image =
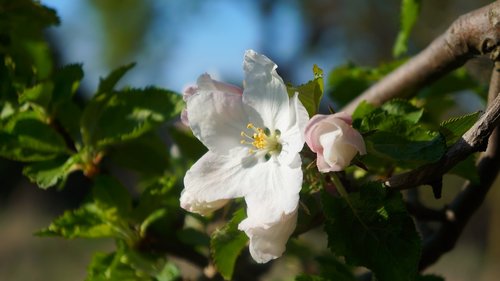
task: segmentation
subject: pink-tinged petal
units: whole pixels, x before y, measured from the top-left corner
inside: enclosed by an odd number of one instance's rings
[[[248,219],[241,222],[238,229],[245,231],[250,240],[249,250],[252,257],[257,263],[265,263],[282,255],[286,248],[287,241],[294,231],[296,226],[298,213],[297,209],[289,214],[282,216],[279,221],[269,225],[263,226],[253,226],[247,223]]]
[[[243,67],[245,74],[243,101],[255,111],[255,113],[251,111],[247,112],[251,121],[258,127],[266,127],[273,131],[279,128],[287,128],[289,120],[289,99],[285,84],[276,71],[277,65],[265,56],[259,54],[252,50],[245,51]]]
[[[257,163],[248,157],[248,149],[232,149],[230,155],[219,155],[209,151],[192,166],[187,172],[184,178],[184,188],[180,199],[181,207],[191,212],[199,213],[203,215],[223,206],[228,199],[242,197],[247,193],[251,184],[258,176],[254,167]]]
[[[317,165],[320,172],[340,171],[347,167],[358,152],[361,154],[366,154],[366,150],[363,138],[358,131],[351,127],[352,119],[349,115],[343,112],[340,112],[332,115],[316,115],[311,119],[306,128],[306,141],[312,151],[317,153]]]
[[[206,91],[216,90],[222,92],[230,94],[240,95],[240,97],[243,93],[243,91],[240,87],[233,85],[214,80],[210,77],[210,75],[205,73],[198,78],[197,83],[199,90]]]
[[[342,120],[350,126],[352,125],[352,118],[348,113],[344,112],[339,112],[329,116],[330,119],[337,118],[338,118]]]
[[[182,123],[183,124],[188,127],[189,127],[189,121],[187,109],[184,108],[181,113],[180,118],[180,119]]]
[[[207,75],[203,75],[199,80],[200,84],[196,92],[187,98],[187,116],[188,122],[194,134],[209,150],[222,154],[227,154],[232,148],[241,146],[241,132],[246,129],[248,122],[240,94],[232,92],[223,92],[215,89],[215,82]],[[209,88],[213,86],[214,90]]]
[[[309,121],[305,129],[305,140],[307,144],[313,152],[322,152],[322,148],[320,143],[319,142],[319,137],[321,134],[321,132],[318,132],[318,127],[322,124],[323,120],[327,119],[329,115],[323,115],[317,114],[312,117]]]
[[[260,226],[264,224],[271,224],[281,219],[282,216],[292,213],[297,207],[299,199],[299,195],[302,185],[303,173],[302,173],[300,156],[297,154],[293,162],[289,165],[282,165],[273,159],[253,167],[256,172],[256,177],[252,179],[252,183],[249,192],[245,195],[245,199],[247,206],[247,214],[248,220],[247,224],[255,224],[255,226]]]

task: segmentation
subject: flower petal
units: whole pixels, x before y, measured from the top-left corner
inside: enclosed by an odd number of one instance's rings
[[[212,80],[209,75],[205,74],[198,79],[198,87],[195,92],[187,96],[185,95],[187,106],[187,114],[183,117],[186,119],[194,134],[209,150],[222,154],[228,154],[229,150],[235,147],[239,147],[241,138],[240,134],[242,130],[246,129],[248,122],[242,101],[241,94],[236,90],[237,88]]]
[[[289,124],[287,128],[279,128],[283,134],[281,134],[282,148],[281,152],[278,156],[279,163],[286,164],[291,163],[294,159],[297,153],[301,151],[304,145],[304,131],[308,121],[309,121],[309,116],[307,111],[298,98],[298,93],[294,93],[296,94],[290,100],[289,120]]]
[[[181,207],[189,211],[205,215],[216,209],[220,208],[226,203],[227,199],[242,197],[246,194],[251,182],[259,175],[253,174],[257,171],[252,167],[257,164],[248,155],[248,150],[243,148],[237,148],[232,150],[229,155],[219,155],[209,151],[192,166],[187,172],[184,178],[184,184],[185,188],[182,192],[180,200]]]
[[[298,209],[289,214],[283,215],[279,221],[271,225],[261,227],[257,226],[255,227],[247,226],[245,220],[240,223],[239,229],[244,231],[250,239],[249,251],[252,257],[257,263],[265,263],[273,259],[280,257],[286,249],[286,245],[289,238],[294,231],[297,223]]]
[[[243,67],[245,72],[245,78],[243,98],[243,102],[255,110],[258,114],[257,116],[251,112],[248,112],[250,119],[259,127],[266,127],[273,131],[278,128],[283,128],[288,126],[289,116],[289,99],[285,84],[276,71],[277,65],[264,55],[261,55],[252,50],[245,51]],[[258,123],[259,121],[263,124]]]
[[[282,216],[292,213],[297,208],[299,197],[299,193],[301,189],[303,176],[301,166],[301,162],[299,154],[297,154],[291,165],[282,165],[274,159],[268,161],[254,166],[252,169],[256,171],[254,178],[252,178],[252,185],[245,197],[247,208],[247,220],[246,224],[249,226],[262,226],[268,224],[272,224],[280,220]]]

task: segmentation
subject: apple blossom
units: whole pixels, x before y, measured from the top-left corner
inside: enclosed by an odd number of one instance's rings
[[[247,207],[247,217],[238,226],[250,239],[250,253],[255,260],[262,263],[281,256],[285,249],[286,243],[296,226],[298,200],[303,178],[300,154],[304,144],[304,129],[309,118],[307,112],[299,100],[297,93],[290,99],[284,83],[276,71],[277,66],[268,58],[250,50],[245,53],[243,66],[245,74],[244,90],[213,80],[208,74],[200,75],[196,87],[188,88],[184,96],[187,106],[183,121],[188,123],[195,136],[208,148],[208,152],[199,159],[187,172],[184,179],[184,188],[180,199],[181,207],[189,211],[204,215],[223,206],[232,198],[244,197]]]
[[[317,154],[317,166],[320,172],[324,173],[332,171],[340,171],[347,167],[358,152],[362,155],[366,154],[366,150],[364,140],[360,133],[351,126],[352,122],[352,118],[346,113],[341,112],[331,115],[317,115],[313,116],[307,125],[305,133],[306,141],[311,150]]]

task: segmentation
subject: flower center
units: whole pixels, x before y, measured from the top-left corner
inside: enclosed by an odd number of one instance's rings
[[[275,130],[272,132],[267,128],[262,129],[262,128],[255,127],[252,123],[247,124],[247,129],[252,129],[253,133],[251,136],[242,131],[241,136],[245,138],[240,143],[250,145],[253,147],[249,149],[250,155],[259,151],[264,152],[267,160],[270,156],[274,154],[278,154],[281,152],[282,146],[279,140],[281,133],[279,130]]]

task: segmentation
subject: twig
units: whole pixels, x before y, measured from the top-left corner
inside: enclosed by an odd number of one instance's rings
[[[379,105],[395,97],[409,97],[419,89],[461,66],[472,57],[483,54],[489,54],[492,60],[497,61],[500,57],[500,0],[491,4],[462,16],[453,22],[446,32],[433,41],[429,46],[402,66],[368,89],[345,107],[344,111],[351,113],[361,101],[365,100],[375,105]]]
[[[425,240],[420,265],[421,271],[435,262],[441,256],[445,253],[453,249],[459,237],[468,221],[474,213],[482,204],[488,191],[498,175],[500,168],[500,133],[498,125],[490,137],[488,147],[485,153],[482,154],[477,166],[480,180],[478,184],[467,182],[459,195],[454,200],[449,207],[453,219],[449,219],[443,223],[439,229],[431,236]],[[498,101],[500,94],[495,98],[500,89],[500,75],[498,65],[496,65],[492,75],[489,94],[489,101]]]
[[[409,189],[424,184],[429,184],[441,180],[443,175],[459,162],[463,160],[474,152],[485,151],[488,140],[494,129],[498,126],[500,119],[500,96],[497,96],[493,101],[486,111],[474,125],[464,134],[462,138],[453,145],[438,162],[425,165],[411,171],[393,176],[386,181],[385,185],[393,189]]]

